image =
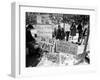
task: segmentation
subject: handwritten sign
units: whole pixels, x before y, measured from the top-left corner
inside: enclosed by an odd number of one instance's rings
[[[47,37],[52,38],[52,29],[53,31],[52,25],[45,25],[41,24],[40,26],[39,24],[37,25],[36,26],[38,36],[40,36],[45,37],[43,36]]]
[[[77,52],[78,46],[75,44],[69,42],[63,41],[57,41],[56,44],[56,52],[61,52],[65,53],[74,54],[74,55],[78,53]]]
[[[51,52],[54,52],[54,45],[55,47],[54,43],[55,44],[54,40],[49,38],[43,37],[38,37],[37,42],[38,42],[40,47],[44,50]]]
[[[59,59],[59,54],[54,54],[50,53],[52,54],[48,53],[47,55],[47,59],[50,61],[54,62],[55,63],[59,63],[60,62]]]

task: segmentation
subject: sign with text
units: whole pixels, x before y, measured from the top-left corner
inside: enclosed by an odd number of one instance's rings
[[[50,53],[52,54],[49,53],[46,55],[48,60],[53,62],[59,64],[60,60],[59,62],[59,54],[54,54]]]
[[[39,36],[45,37],[43,36],[47,37],[52,38],[52,25],[48,25],[38,24],[37,26],[36,24],[37,34]]]
[[[54,48],[55,44],[54,46],[55,43],[53,39],[51,39],[44,37],[38,37],[37,42],[38,42],[40,47],[44,50],[51,52],[55,51],[54,50]]]
[[[69,42],[63,41],[56,41],[56,52],[61,52],[65,53],[74,54],[74,55],[78,53],[77,52],[78,46],[75,44]]]

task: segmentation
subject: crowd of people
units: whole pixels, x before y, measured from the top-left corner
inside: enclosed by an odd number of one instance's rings
[[[77,34],[78,34],[78,38],[76,43],[80,45],[81,45],[82,41],[84,40],[85,42],[85,37],[87,37],[88,27],[85,28],[82,24],[83,23],[79,23],[77,26],[75,22],[74,21],[71,25],[70,23],[70,26],[66,26],[67,28],[67,30],[65,30],[63,26],[62,28],[59,23],[57,30],[55,27],[53,34],[53,38],[61,40],[69,41],[70,35],[72,40],[73,40],[76,35]]]
[[[40,47],[38,41],[37,43],[36,38],[38,39],[38,37],[37,37],[39,34],[34,32],[39,32],[38,29],[34,29],[38,26],[34,26],[39,24],[40,26],[44,25],[47,27],[49,27],[45,25],[50,25],[51,29],[48,33],[50,34],[49,38],[51,38],[52,37],[54,41],[58,40],[63,41],[70,42],[74,44],[77,44],[78,47],[81,47],[81,45],[86,47],[84,49],[84,51],[82,48],[83,53],[85,53],[85,61],[86,59],[89,64],[90,62],[90,61],[86,54],[90,53],[86,51],[87,46],[85,46],[88,43],[89,31],[89,16],[87,15],[65,14],[59,14],[51,13],[53,14],[45,13],[38,13],[30,12],[26,12],[26,26],[27,24],[26,29],[26,67],[34,67],[38,66],[38,65],[41,61],[41,59],[44,55],[44,53],[49,53],[49,51],[44,50]],[[54,56],[47,56],[49,60],[53,59],[51,58],[56,56]],[[56,46],[54,49],[55,54],[56,53],[55,50]],[[42,31],[42,29],[39,31],[43,32],[44,30]],[[51,60],[54,62],[55,62],[55,60]],[[46,31],[45,34],[47,35]],[[80,58],[80,54],[79,57],[77,58]],[[50,29],[45,29],[48,30]],[[32,29],[32,33],[31,31]]]
[[[57,30],[55,27],[54,30],[54,31],[52,35],[54,39],[55,37],[56,40],[60,40],[69,41],[70,35],[72,40],[73,40],[76,35],[77,34],[78,34],[78,38],[76,44],[81,45],[82,41],[86,42],[85,41],[85,38],[88,37],[88,35],[87,37],[89,30],[88,32],[89,28],[88,30],[89,27],[86,27],[86,28],[81,24],[83,23],[79,23],[77,26],[75,22],[74,21],[71,25],[67,26],[67,27],[66,31],[63,26],[62,28],[59,23]],[[35,29],[34,28],[33,26],[29,24],[27,28],[26,26],[26,67],[32,66],[33,67],[37,66],[40,61],[40,60],[43,55],[42,49],[39,47],[38,43],[36,43],[35,37],[37,37],[37,33],[36,35],[35,33],[33,37],[31,33],[31,29]],[[72,43],[74,43],[73,41]]]

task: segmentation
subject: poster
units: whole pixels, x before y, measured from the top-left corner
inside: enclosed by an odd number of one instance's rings
[[[75,44],[69,42],[63,41],[57,41],[56,44],[56,51],[58,52],[62,52],[66,54],[71,54],[76,55],[77,54],[78,46]]]
[[[38,43],[41,48],[45,51],[54,52],[55,42],[54,40],[47,37],[38,37],[37,40]]]
[[[88,15],[77,14],[73,14],[49,13],[40,13],[30,12],[26,12],[26,20],[27,24],[26,31],[26,47],[28,51],[26,51],[26,66],[27,68],[31,66],[32,67],[39,67],[48,65],[49,66],[58,66],[65,65],[63,66],[74,65],[78,65],[86,63],[86,64],[90,64],[90,60],[89,53],[87,53],[87,51],[90,52],[88,48],[87,50],[87,46],[89,46],[88,41],[89,37],[90,25],[90,16]],[[33,20],[33,14],[35,18]],[[30,21],[31,20],[33,21]],[[34,25],[36,26],[33,26]]]
[[[52,25],[48,24],[49,25],[45,24],[38,24],[36,25],[37,35],[41,37],[41,36],[44,37],[44,36],[47,37],[52,38],[52,32],[53,28],[52,30]]]

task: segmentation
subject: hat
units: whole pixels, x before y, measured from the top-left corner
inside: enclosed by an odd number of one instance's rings
[[[28,29],[34,29],[34,28],[30,23],[27,28]]]

